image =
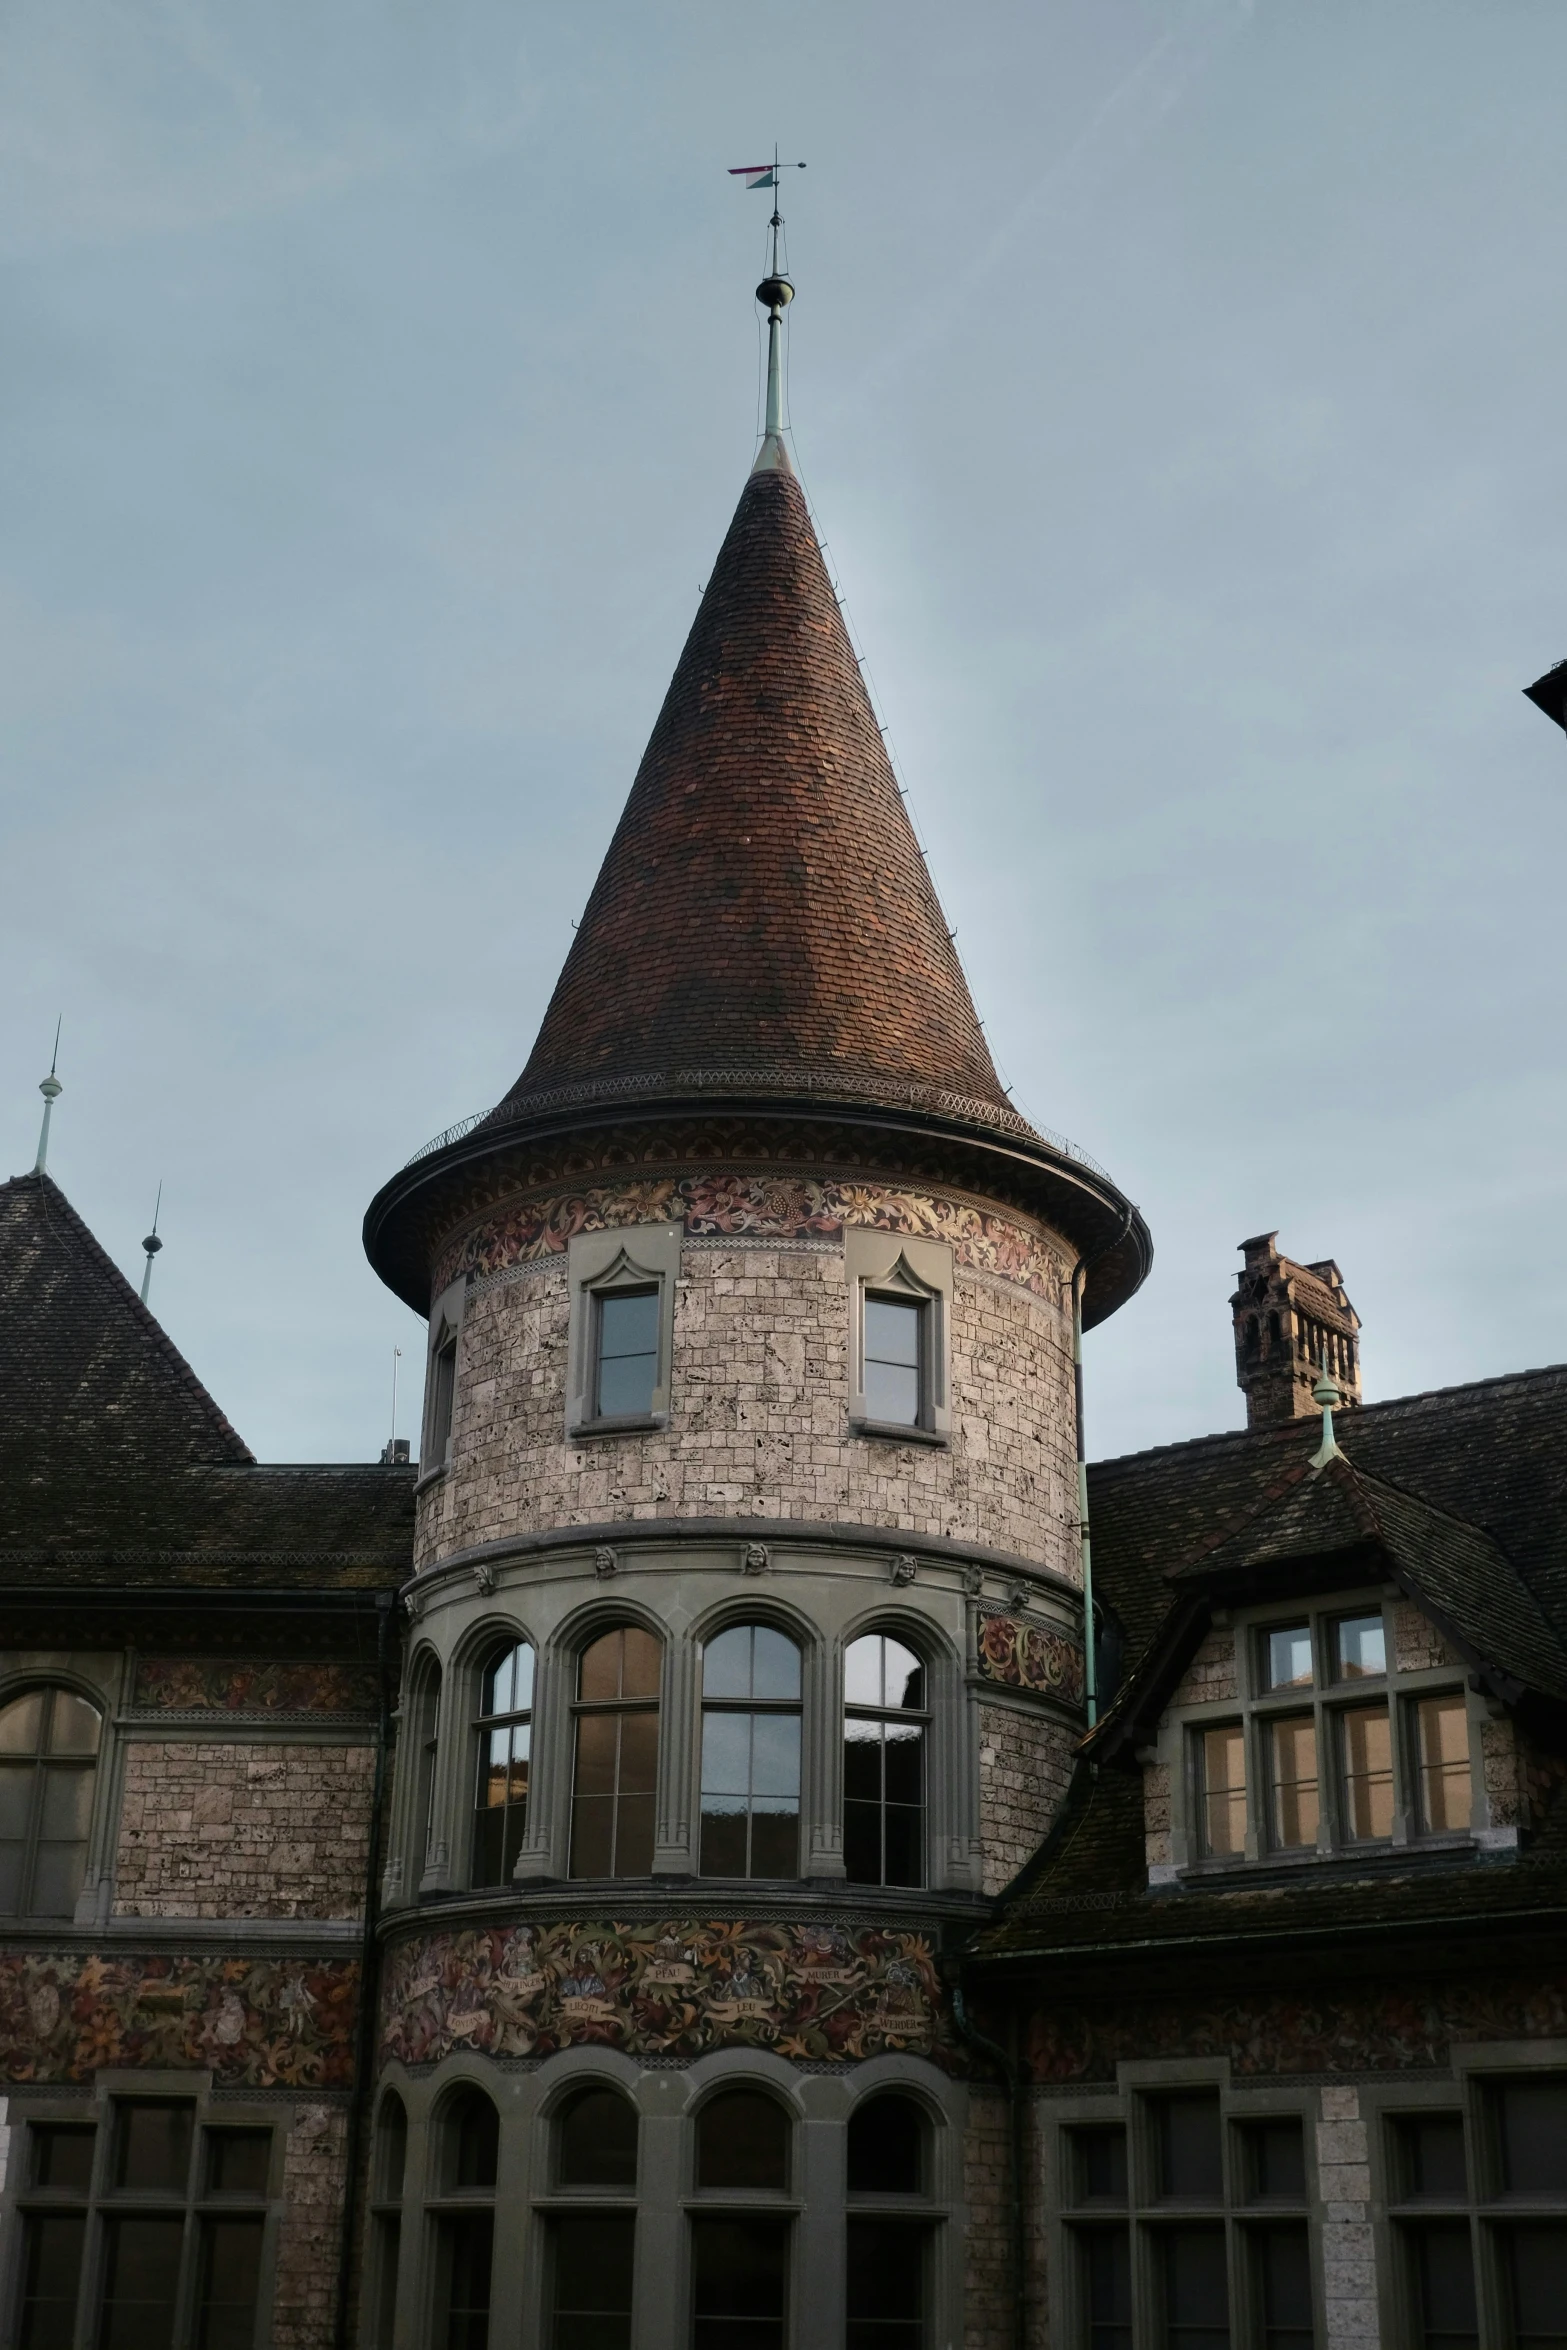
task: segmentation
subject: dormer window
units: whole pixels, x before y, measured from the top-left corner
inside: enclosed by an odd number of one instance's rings
[[[1356,1606],[1304,1610],[1281,1620],[1250,1612],[1234,1631],[1234,1698],[1181,1709],[1176,1723],[1184,1743],[1184,1824],[1177,1826],[1174,1865],[1187,1866],[1377,1851],[1424,1839],[1467,1835],[1473,1826],[1475,1770],[1468,1699],[1456,1665],[1398,1664],[1381,1599]]]

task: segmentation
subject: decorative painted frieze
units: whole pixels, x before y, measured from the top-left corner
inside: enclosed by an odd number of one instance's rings
[[[381,2057],[422,2065],[464,2047],[497,2056],[541,2055],[591,2042],[634,2054],[692,2058],[720,2046],[751,2045],[793,2060],[851,2061],[893,2051],[919,2053],[950,2064],[954,2051],[929,1937],[903,1930],[708,1922],[635,1925],[575,1922],[543,1927],[482,1928],[425,1935],[396,1947],[387,1957],[382,2004]]]
[[[359,1972],[358,1962],[0,1952],[0,2074],[14,2083],[86,2080],[100,2067],[201,2068],[223,2081],[254,2087],[332,2088],[349,2085]]]
[[[1000,1685],[1049,1695],[1073,1703],[1080,1702],[1084,1692],[1084,1662],[1082,1648],[1059,1633],[1040,1626],[1022,1623],[1012,1616],[983,1612],[979,1620],[978,1661],[981,1676]]]
[[[1119,2062],[1136,2059],[1227,2057],[1237,2077],[1414,2070],[1447,2064],[1452,2042],[1557,2040],[1567,2036],[1567,1984],[1533,1975],[1439,1980],[1355,1989],[1335,1984],[1320,1996],[1285,1994],[1207,2002],[1127,2000],[1117,2006],[1090,2007],[1054,2002],[1033,2014],[1027,2033],[1027,2062],[1035,2080],[1048,2083],[1114,2081]]]
[[[225,1659],[141,1657],[137,1662],[133,1703],[140,1707],[162,1710],[275,1711],[368,1714],[377,1710],[376,1676],[373,1669],[347,1664],[320,1662],[240,1662]]]
[[[943,1195],[868,1184],[738,1174],[732,1175],[628,1180],[622,1184],[516,1202],[467,1232],[435,1267],[434,1292],[470,1272],[489,1275],[516,1263],[563,1254],[576,1234],[637,1224],[681,1220],[692,1237],[729,1236],[762,1240],[839,1235],[846,1225],[888,1230],[949,1242],[958,1263],[1016,1280],[1052,1302],[1058,1299],[1064,1271],[1042,1239],[1020,1223]]]

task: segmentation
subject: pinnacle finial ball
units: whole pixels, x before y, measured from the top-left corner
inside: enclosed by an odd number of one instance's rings
[[[794,289],[791,282],[783,276],[773,275],[763,280],[756,289],[756,300],[770,312],[781,311],[794,297]]]
[[[63,1085],[52,1073],[40,1083],[39,1090],[50,1105],[63,1091]]]
[[[145,1237],[142,1245],[149,1257],[153,1256],[161,1250],[164,1244],[162,1239],[157,1234],[150,1234]]]

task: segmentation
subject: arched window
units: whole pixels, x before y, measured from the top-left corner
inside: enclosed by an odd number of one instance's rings
[[[798,1875],[799,1835],[801,1659],[796,1642],[769,1626],[731,1626],[706,1644],[703,1662],[703,1693],[700,1874],[712,1876],[782,1878]]]
[[[699,2111],[696,2128],[696,2191],[722,2193],[726,2206],[722,2214],[697,2211],[692,2217],[693,2350],[725,2350],[742,2340],[749,2350],[784,2350],[788,2221],[773,2211],[734,2209],[735,2195],[775,2196],[786,2193],[790,2184],[791,2127],[788,2116],[775,2099],[756,2089],[736,2088],[713,2097]]]
[[[894,2091],[872,2096],[850,2116],[847,2150],[848,2219],[846,2251],[846,2350],[924,2350],[929,2303],[931,2225],[907,2211],[908,2202],[928,2194],[928,2123],[917,2101]]]
[[[1248,1355],[1260,1352],[1260,1324],[1256,1314],[1250,1314],[1247,1319],[1245,1333],[1245,1344]]]
[[[463,2087],[447,2102],[439,2117],[436,2148],[434,2344],[437,2350],[487,2350],[494,2223],[494,2199],[498,2166],[499,2116],[491,2100],[475,2087]]]
[[[372,2251],[369,2283],[371,2306],[371,2341],[374,2350],[392,2350],[395,2335],[397,2287],[401,2237],[401,2210],[405,2181],[408,2131],[405,2108],[394,2090],[382,2097],[377,2119],[372,2169]]]
[[[1280,1316],[1276,1310],[1270,1310],[1268,1317],[1268,1325],[1270,1348],[1277,1349],[1282,1343]]]
[[[598,1637],[583,1652],[579,1663],[570,1870],[572,1877],[641,1876],[652,1872],[661,1645],[655,1635],[637,1626],[620,1626]]]
[[[412,1819],[409,1830],[415,1847],[412,1859],[413,1887],[417,1889],[419,1879],[429,1864],[435,1839],[435,1815],[441,1675],[439,1667],[427,1658],[415,1668],[410,1711],[411,1744],[414,1773]]]
[[[926,1670],[920,1658],[901,1642],[886,1634],[868,1634],[851,1643],[845,1655],[844,1788],[844,1856],[847,1879],[854,1883],[917,1886],[924,1884],[924,1752],[926,1732]]]
[[[555,2129],[555,2177],[558,2190],[608,2202],[610,2207],[551,2216],[549,2350],[630,2350],[635,2241],[635,2212],[614,2206],[614,2199],[627,2197],[637,2185],[638,2116],[619,2090],[598,2084],[581,2089],[562,2107]]]
[[[471,1877],[474,1886],[498,1886],[510,1883],[526,1826],[535,1653],[526,1642],[508,1646],[493,1657],[482,1675],[477,1723],[477,1775]]]
[[[83,1882],[101,1725],[99,1709],[74,1692],[54,1684],[29,1689],[0,1708],[0,1915],[70,1918]]]

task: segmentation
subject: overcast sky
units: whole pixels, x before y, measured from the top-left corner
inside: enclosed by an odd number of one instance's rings
[[[373,1458],[387,1434],[392,1346],[408,1350],[400,1430],[412,1430],[422,1329],[368,1272],[358,1234],[369,1196],[425,1137],[503,1095],[521,1067],[748,466],[757,414],[756,280],[767,204],[724,176],[779,144],[810,166],[788,190],[796,453],[992,1044],[1022,1107],[1095,1153],[1148,1215],[1157,1257],[1145,1291],[1089,1342],[1090,1449],[1099,1455],[1242,1423],[1226,1308],[1242,1237],[1273,1226],[1292,1255],[1337,1255],[1362,1318],[1367,1394],[1388,1396],[1567,1357],[1563,1249],[1567,743],[1518,690],[1567,650],[1564,409],[1567,13],[1560,0],[797,0],[788,8],[503,0],[10,0],[0,31],[4,1004],[0,1096],[7,1173],[30,1167],[55,1015],[65,1017],[51,1170],[133,1279],[160,1178],[165,1191],[155,1310],[263,1458]]]

